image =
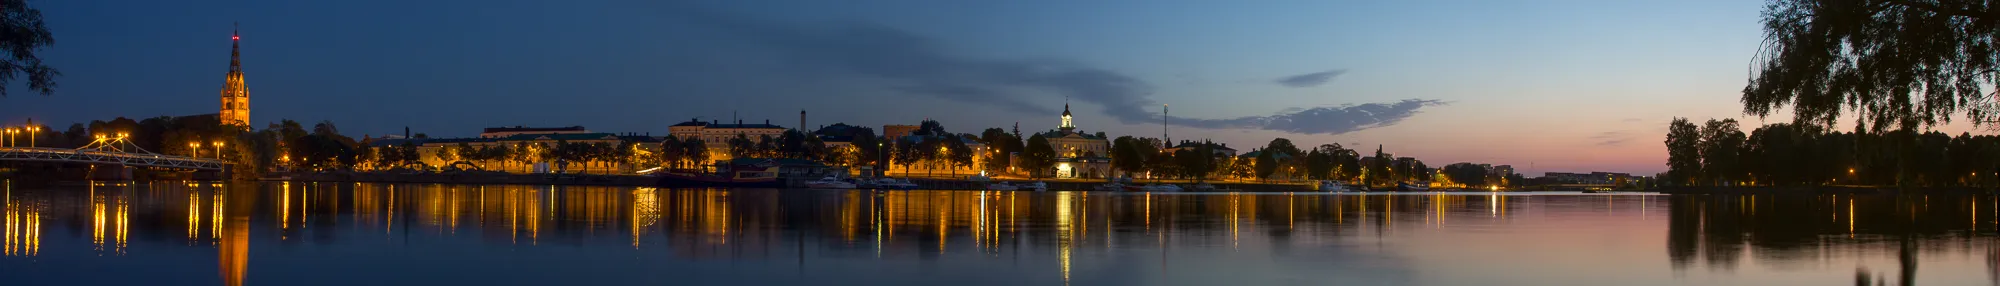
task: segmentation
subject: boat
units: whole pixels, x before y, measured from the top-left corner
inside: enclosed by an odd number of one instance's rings
[[[1173,184],[1151,184],[1149,185],[1141,185],[1125,186],[1126,191],[1141,192],[1178,192],[1183,191],[1183,189]]]
[[[1414,183],[1406,182],[1399,182],[1397,188],[1400,191],[1416,192],[1429,191],[1429,187],[1427,182],[1418,182]]]
[[[1318,185],[1318,191],[1329,192],[1348,192],[1355,190],[1339,181],[1329,180],[1321,180]]]
[[[1047,191],[1047,184],[1041,181],[1036,181],[1032,183],[1020,186],[1021,189],[1028,189],[1033,190],[1038,192]]]
[[[820,179],[806,182],[807,188],[816,189],[852,189],[857,186],[853,183],[847,182],[839,178],[831,176],[827,176]]]
[[[674,188],[683,187],[733,187],[756,188],[784,188],[784,182],[777,179],[779,166],[767,160],[761,163],[747,164],[716,164],[717,172],[711,173],[657,172],[653,174],[657,179],[656,185],[660,187]]]
[[[1017,190],[1020,188],[1006,182],[999,182],[997,183],[988,184],[986,187],[987,190],[1004,191],[1010,191]]]

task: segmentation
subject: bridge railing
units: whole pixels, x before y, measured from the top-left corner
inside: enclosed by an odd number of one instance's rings
[[[153,154],[147,154],[101,151],[94,150],[27,147],[0,147],[0,160],[94,163],[103,163],[157,167],[201,169],[220,169],[233,163],[223,160]]]

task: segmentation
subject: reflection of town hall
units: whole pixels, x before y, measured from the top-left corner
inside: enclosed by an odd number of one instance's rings
[[[1040,133],[1058,153],[1053,176],[1059,178],[1103,178],[1110,170],[1110,161],[1108,157],[1109,143],[1102,133],[1094,134],[1087,134],[1076,129],[1068,104],[1061,115],[1061,122],[1058,129]]]

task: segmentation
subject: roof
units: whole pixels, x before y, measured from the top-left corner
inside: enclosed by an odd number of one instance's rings
[[[621,139],[613,133],[568,133],[566,134],[521,134],[500,138],[499,141],[519,141],[542,140],[562,140],[567,141]]]
[[[706,128],[719,129],[741,128],[744,129],[784,129],[784,128],[776,125],[765,123],[751,123],[749,124],[712,124],[706,125]]]
[[[1053,139],[1066,137],[1065,132],[1058,130],[1052,130],[1038,133],[1048,139]],[[1074,134],[1085,139],[1100,140],[1104,140],[1104,139],[1093,134],[1081,132],[1070,132],[1070,134]]]
[[[493,127],[485,128],[483,133],[514,132],[563,132],[567,131],[576,132],[587,132],[588,130],[581,126],[559,127],[530,127],[516,126],[514,127]]]

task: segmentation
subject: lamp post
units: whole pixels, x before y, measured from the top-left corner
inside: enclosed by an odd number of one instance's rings
[[[11,128],[5,128],[4,130],[0,130],[0,137],[5,137],[0,139],[5,139],[4,142],[0,142],[0,147],[11,147],[12,140],[11,136],[15,131]]]
[[[190,153],[190,157],[199,158],[198,153],[199,148],[201,143],[195,142],[188,143]]]
[[[217,160],[221,160],[221,154],[220,149],[226,144],[222,141],[216,141],[211,144],[215,149],[214,155]]]
[[[30,148],[36,147],[35,140],[36,142],[36,134],[39,130],[39,126],[35,126],[31,125],[31,126],[27,127],[29,134],[31,145],[30,143]]]

